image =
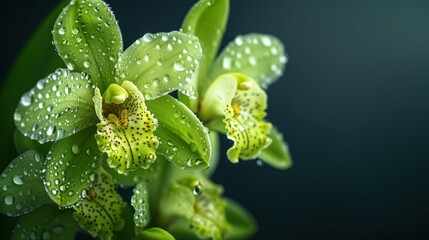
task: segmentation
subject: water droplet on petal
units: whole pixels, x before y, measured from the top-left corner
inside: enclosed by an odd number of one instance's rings
[[[272,43],[270,38],[268,37],[262,37],[262,41],[263,45],[267,47],[271,46]]]
[[[227,70],[231,69],[232,63],[232,59],[228,57],[224,57],[226,58],[223,58],[222,63],[222,67]]]
[[[58,30],[58,32],[60,35],[64,35],[65,33],[65,29],[66,28],[62,27]]]
[[[199,183],[195,185],[193,189],[193,193],[195,197],[196,196],[201,195],[201,194],[203,191],[203,189],[199,182],[197,182]]]
[[[11,195],[9,195],[5,197],[4,200],[6,205],[12,205],[14,201],[14,197]]]
[[[28,93],[27,93],[23,95],[21,99],[21,104],[24,106],[29,106],[32,102],[32,96]]]
[[[84,61],[83,63],[85,68],[89,68],[91,66],[91,62],[89,61]]]
[[[73,63],[69,63],[68,62],[67,67],[70,71],[74,70],[74,64]]]
[[[175,70],[180,72],[185,70],[185,69],[182,62],[180,61],[178,61],[174,63],[174,68]]]
[[[151,42],[153,39],[153,35],[151,33],[147,33],[142,37],[143,41],[147,42]]]
[[[19,175],[15,175],[13,178],[13,182],[18,185],[22,185],[23,183],[23,182],[20,176]]]
[[[72,152],[75,154],[79,154],[80,153],[80,149],[78,145],[73,145],[72,148]]]

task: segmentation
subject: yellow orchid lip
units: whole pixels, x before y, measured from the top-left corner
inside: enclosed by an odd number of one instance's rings
[[[239,73],[231,73],[219,76],[211,85],[203,99],[200,115],[204,121],[210,121],[223,115],[227,137],[234,142],[233,146],[227,151],[227,155],[231,162],[236,163],[240,158],[244,160],[256,158],[262,149],[266,148],[272,142],[268,135],[272,125],[268,122],[264,121],[266,114],[265,110],[267,106],[267,97],[265,92],[253,79],[246,75]]]
[[[102,98],[97,88],[94,98],[96,112],[101,122],[97,126],[97,133],[96,138],[100,151],[107,153],[108,157],[107,162],[110,167],[115,169],[119,174],[127,174],[127,172],[140,168],[147,169],[156,159],[155,151],[159,144],[157,137],[153,134],[157,125],[157,121],[147,109],[142,93],[137,88],[134,84],[128,81],[124,81],[121,86],[114,84],[109,85]]]

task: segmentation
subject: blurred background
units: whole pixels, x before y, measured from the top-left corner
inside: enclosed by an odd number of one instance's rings
[[[232,0],[229,22],[222,46],[239,34],[254,32],[268,33],[278,37],[284,44],[289,57],[284,76],[268,90],[269,101],[268,118],[283,132],[294,159],[294,167],[285,171],[277,170],[265,165],[259,166],[254,160],[232,165],[224,156],[213,180],[225,187],[225,195],[238,201],[254,215],[260,226],[255,239],[429,239],[429,0],[368,0],[354,1],[332,0]],[[191,0],[124,1],[107,0],[119,21],[126,47],[145,33],[178,30],[187,11],[195,1]],[[57,1],[41,0],[37,1],[10,1],[2,8],[0,56],[1,79],[4,78],[20,49],[42,19],[53,7]],[[231,142],[223,142],[224,151]]]

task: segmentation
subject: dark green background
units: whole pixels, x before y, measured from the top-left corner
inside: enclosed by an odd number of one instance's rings
[[[226,195],[237,200],[254,214],[261,227],[254,239],[429,239],[429,22],[429,1],[362,0],[358,1],[330,0],[232,0],[230,17],[224,44],[239,34],[254,32],[270,33],[280,38],[284,43],[290,59],[283,77],[269,89],[268,118],[284,132],[294,159],[294,165],[290,170],[281,171],[265,166],[260,167],[253,161],[232,165],[224,157],[213,179],[224,186]],[[147,32],[169,31],[178,29],[183,18],[194,1],[188,0],[127,1],[111,0],[110,4],[119,21],[126,47]],[[35,3],[8,1],[9,6],[2,6],[0,64],[2,79],[19,50],[44,15],[50,11],[55,1],[42,0]]]

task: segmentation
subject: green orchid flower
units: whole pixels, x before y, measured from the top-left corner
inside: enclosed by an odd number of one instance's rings
[[[53,44],[58,55],[47,54],[46,59],[62,59],[62,66],[37,82],[21,98],[13,116],[16,128],[14,138],[15,145],[20,155],[13,159],[0,176],[0,213],[18,218],[11,239],[74,239],[77,232],[83,230],[96,239],[246,239],[255,233],[257,227],[252,215],[238,204],[223,195],[223,187],[212,182],[210,177],[216,169],[220,157],[219,133],[225,134],[233,143],[226,153],[231,162],[259,158],[275,168],[285,169],[291,166],[291,159],[287,146],[278,130],[266,120],[267,96],[265,89],[282,75],[287,59],[282,43],[275,37],[265,34],[250,34],[239,36],[217,55],[229,13],[229,0],[200,0],[190,10],[185,18],[180,31],[145,34],[124,50],[121,33],[115,17],[108,5],[101,0],[72,0],[65,6],[60,4],[62,11],[57,18],[51,16],[44,26],[53,26]],[[119,192],[116,188],[132,192],[131,200]],[[59,66],[53,62],[46,65]]]
[[[112,213],[115,209],[103,207],[96,211],[101,214],[108,214],[113,222],[103,225],[107,229],[100,229],[97,221],[83,222],[94,217],[91,208],[91,200],[96,199],[101,205],[109,203],[106,199],[100,197],[97,180],[102,178],[104,183],[107,178],[102,166],[105,157],[108,167],[117,171],[109,174],[126,174],[137,181],[147,174],[157,158],[157,154],[164,155],[171,161],[182,169],[203,169],[209,167],[211,150],[210,139],[207,130],[195,115],[183,104],[167,94],[177,90],[191,98],[195,98],[195,89],[189,83],[196,71],[202,54],[198,39],[194,36],[176,31],[168,33],[146,34],[122,52],[122,36],[114,15],[108,6],[101,0],[72,0],[63,10],[57,19],[52,32],[56,49],[68,69],[61,68],[37,82],[36,86],[22,96],[14,115],[15,125],[24,136],[37,141],[41,144],[52,144],[43,165],[37,172],[43,180],[43,185],[51,200],[61,207],[74,207],[76,220],[93,235],[98,235],[104,239],[109,239],[112,234],[111,230],[120,220],[121,214]],[[42,197],[33,201],[17,196],[18,192],[10,192],[10,198],[18,201],[7,201],[6,205],[26,204],[31,201],[31,206],[9,212],[9,215],[18,216],[47,203],[46,198]],[[34,156],[40,156],[32,152],[20,156],[16,161],[34,161]],[[6,177],[5,181],[17,180],[21,175]]]
[[[224,50],[216,57],[221,40],[226,27],[229,11],[229,0],[201,0],[189,11],[182,25],[183,32],[196,35],[200,40],[203,51],[203,57],[199,66],[199,74],[193,84],[198,87],[199,99],[190,99],[185,96],[181,98],[189,107],[193,109],[209,128],[226,134],[229,139],[233,141],[233,145],[226,153],[231,162],[236,163],[241,159],[245,160],[259,158],[276,168],[285,169],[291,166],[292,162],[287,146],[278,130],[265,120],[267,104],[267,97],[264,89],[276,81],[283,73],[287,59],[282,43],[273,36],[265,34],[248,34],[238,37],[226,46]]]

